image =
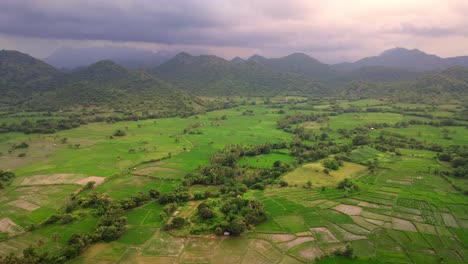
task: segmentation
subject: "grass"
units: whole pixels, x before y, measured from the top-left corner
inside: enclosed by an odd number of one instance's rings
[[[400,156],[364,145],[350,152],[351,162],[345,162],[343,167],[326,175],[320,162],[304,164],[282,177],[289,183],[288,187],[269,186],[263,191],[250,191],[243,196],[262,200],[268,219],[251,231],[266,237],[281,234],[292,236],[293,240],[282,243],[247,234],[237,237],[191,236],[177,237],[161,230],[162,222],[160,216],[162,206],[153,201],[141,207],[127,211],[128,230],[118,241],[93,245],[79,258],[71,263],[191,262],[238,263],[253,261],[296,263],[300,261],[314,261],[315,256],[332,253],[338,246],[351,245],[359,259],[348,259],[337,257],[324,258],[316,263],[409,263],[435,263],[442,256],[448,263],[462,263],[467,261],[466,252],[468,245],[468,201],[444,179],[432,173],[435,169],[447,169],[446,165],[435,161],[433,151],[400,148]],[[146,192],[152,188],[166,193],[178,186],[185,175],[199,166],[208,164],[212,154],[229,144],[249,144],[256,145],[268,142],[290,141],[293,136],[276,128],[276,122],[285,115],[277,114],[279,109],[261,105],[263,99],[255,98],[257,106],[250,105],[216,111],[194,117],[108,123],[95,123],[50,135],[26,135],[18,133],[0,134],[0,169],[11,169],[18,175],[12,185],[0,191],[0,220],[7,217],[24,229],[30,224],[42,222],[62,207],[67,196],[76,191],[80,186],[69,184],[21,186],[22,182],[32,176],[68,173],[106,177],[106,181],[93,189],[114,199],[125,199],[139,192]],[[54,253],[75,232],[92,232],[98,220],[87,210],[81,220],[67,225],[54,224],[8,239],[0,232],[0,253],[17,252],[41,240],[46,241],[40,250]],[[311,129],[323,127],[334,142],[351,142],[340,138],[336,130],[340,128],[350,129],[367,124],[384,122],[390,124],[414,118],[406,115],[393,113],[345,113],[330,117],[329,121],[317,127],[313,122]],[[445,146],[454,144],[467,145],[468,141],[465,127],[410,126],[406,128],[385,128],[384,130],[402,134],[415,139]],[[407,104],[391,105],[386,101],[364,99],[355,101],[337,101],[343,107],[384,107],[423,108],[435,116],[448,116],[454,108],[450,105],[434,109],[429,105]],[[287,149],[268,154],[243,158],[239,161],[239,165],[260,168],[269,168],[278,160],[295,166],[295,161]],[[351,178],[361,188],[359,192],[347,193],[334,187],[344,178]],[[332,209],[341,203],[363,208],[359,216],[350,216]],[[313,107],[315,113],[321,113],[329,107],[330,101],[304,102],[296,106]],[[394,230],[392,223],[407,219],[416,227],[416,232]],[[193,216],[197,201],[179,205],[179,214],[188,217]],[[8,204],[17,200],[24,200],[37,205],[37,209],[29,211]],[[25,141],[30,147],[22,150],[27,157],[18,158],[19,150],[8,153],[12,145]],[[215,194],[222,186],[200,186],[190,188],[191,193],[209,191]],[[370,174],[364,165],[376,159],[379,163],[375,174]],[[184,129],[199,122],[198,134],[183,134]],[[108,138],[116,129],[126,130],[127,136]],[[312,111],[285,109],[285,114],[308,113]],[[274,98],[273,102],[301,100],[305,98]],[[451,179],[459,186],[467,185],[464,179]],[[312,234],[310,228],[329,231],[329,233]],[[253,110],[254,116],[242,116],[244,110]],[[61,235],[56,243],[50,239],[55,232]],[[312,181],[312,189],[302,188],[307,181]],[[329,234],[340,241],[329,242]],[[60,140],[68,137],[68,143],[61,145]],[[380,134],[377,130],[371,133],[374,138]],[[166,157],[171,157],[160,161],[145,162]],[[444,138],[445,132],[451,139]],[[292,241],[300,241],[287,246]]]
[[[390,125],[403,121],[403,117],[401,114],[389,113],[346,113],[339,115],[330,117],[329,125],[331,129],[335,130],[342,129],[353,129],[359,126],[375,123],[386,123]]]
[[[425,141],[431,143],[439,144],[443,146],[454,145],[468,145],[468,138],[466,135],[467,132],[465,127],[437,127],[422,125],[416,125],[405,128],[386,128],[383,130],[397,133],[411,137],[421,141]],[[449,138],[445,138],[443,134],[447,134]]]
[[[366,171],[366,168],[363,166],[355,163],[345,162],[342,167],[335,171],[331,170],[329,174],[326,174],[324,171],[325,167],[319,162],[303,165],[282,178],[287,182],[292,185],[297,185],[301,186],[305,184],[309,181],[311,181],[313,186],[335,186],[339,182],[346,178],[351,178],[360,174]]]

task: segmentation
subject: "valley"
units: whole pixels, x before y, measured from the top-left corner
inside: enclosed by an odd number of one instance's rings
[[[467,261],[468,211],[466,178],[455,176],[454,171],[467,165],[455,166],[443,154],[466,158],[467,121],[459,118],[463,108],[461,103],[453,102],[450,106],[406,103],[397,104],[385,99],[340,100],[277,96],[267,100],[258,97],[240,98],[208,98],[212,101],[230,101],[233,107],[188,116],[113,122],[92,122],[78,127],[47,134],[12,132],[0,134],[0,162],[3,170],[14,171],[15,177],[0,192],[0,226],[1,230],[0,255],[20,254],[28,247],[37,258],[63,256],[71,263],[305,263],[441,263],[462,263]],[[124,229],[116,236],[96,235],[105,218],[112,217],[126,220]],[[232,216],[227,203],[237,203],[242,200],[250,205]],[[23,118],[59,119],[60,112],[47,118],[42,111]],[[247,201],[259,201],[257,219],[243,213],[253,209],[254,203]],[[212,213],[202,218],[202,205]],[[11,122],[7,114],[0,122]],[[184,219],[176,226],[174,219]]]

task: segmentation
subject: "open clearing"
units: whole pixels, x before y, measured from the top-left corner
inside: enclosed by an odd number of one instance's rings
[[[325,167],[319,162],[303,165],[285,176],[283,179],[292,185],[303,185],[309,181],[311,181],[313,186],[324,186],[335,185],[342,180],[346,178],[351,178],[365,171],[366,167],[355,163],[345,162],[342,167],[335,171],[331,170],[329,174],[326,174],[324,171]]]
[[[105,177],[89,176],[78,174],[74,174],[60,173],[62,174],[40,175],[36,175],[27,177],[23,179],[21,185],[42,185],[65,184],[74,184],[85,185],[87,182],[94,181],[96,185],[101,184],[105,179]]]
[[[36,205],[24,200],[19,199],[9,203],[7,204],[13,206],[26,210],[31,211],[33,211],[39,208],[41,206]]]
[[[10,236],[13,236],[18,235],[24,232],[24,230],[15,223],[9,218],[3,218],[1,219],[0,220],[0,232],[6,233]]]

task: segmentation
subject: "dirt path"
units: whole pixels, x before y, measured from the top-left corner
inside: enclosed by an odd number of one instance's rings
[[[186,142],[190,144],[191,148],[194,148],[196,146],[184,136],[181,137],[186,141]]]

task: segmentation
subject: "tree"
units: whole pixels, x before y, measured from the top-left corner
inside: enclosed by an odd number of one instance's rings
[[[288,186],[288,182],[287,182],[283,180],[282,179],[279,183],[280,188],[281,187],[285,187]]]
[[[359,190],[359,187],[352,182],[352,181],[347,178],[345,178],[345,179],[338,183],[337,189],[348,190],[355,191]]]
[[[200,210],[199,209],[199,214],[202,219],[210,219],[214,217],[214,213],[209,207],[205,207]]]
[[[356,146],[367,145],[371,142],[371,138],[367,135],[358,135],[354,137],[352,141],[352,144]]]
[[[438,154],[438,158],[440,161],[444,161],[447,162],[451,160],[451,158],[450,154],[443,152],[444,153],[440,153]]]
[[[244,218],[242,217],[235,217],[232,221],[231,220],[227,229],[232,235],[239,235],[247,228],[247,224]]]
[[[310,180],[306,182],[306,185],[308,189],[311,189],[312,185],[312,183]]]
[[[220,236],[223,235],[223,229],[220,227],[216,227],[214,231],[216,235]]]
[[[116,136],[121,137],[126,135],[126,132],[120,129],[119,129],[115,131],[113,135],[114,136]]]
[[[453,159],[452,158],[451,164],[452,162],[452,166],[456,168],[459,167],[466,165],[468,163],[467,160],[461,157],[457,157]]]
[[[176,228],[177,229],[181,227],[185,224],[185,219],[181,217],[174,217],[172,220],[171,224],[172,228]]]
[[[340,166],[340,164],[336,159],[332,159],[330,158],[322,161],[323,166],[328,169],[333,170],[338,170]]]

